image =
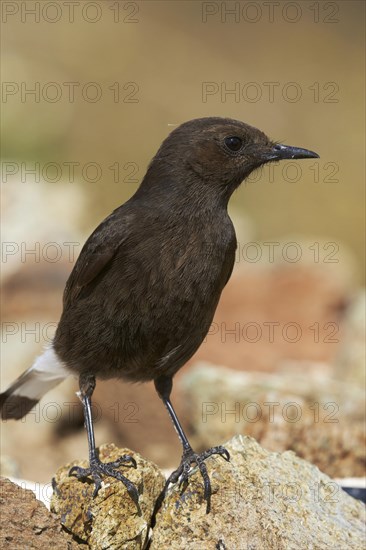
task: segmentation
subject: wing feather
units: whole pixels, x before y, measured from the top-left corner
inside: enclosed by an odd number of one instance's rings
[[[117,209],[98,226],[86,241],[83,247],[67,282],[63,297],[64,307],[71,304],[79,296],[80,292],[88,287],[100,275],[107,270],[116,254],[126,238],[132,217],[131,213],[126,213],[126,215],[121,215],[121,210],[125,205]]]

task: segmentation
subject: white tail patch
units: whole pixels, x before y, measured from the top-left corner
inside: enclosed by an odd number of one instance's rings
[[[22,374],[14,384],[14,389],[11,395],[17,395],[26,397],[30,399],[37,400],[41,398],[48,391],[60,383],[71,374],[56,354],[52,346],[36,359],[32,367]]]

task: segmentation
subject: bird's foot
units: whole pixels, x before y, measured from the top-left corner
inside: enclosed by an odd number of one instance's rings
[[[191,465],[194,464],[198,467],[204,482],[204,498],[206,502],[206,513],[210,513],[211,503],[211,496],[212,492],[210,480],[205,462],[207,458],[215,454],[221,456],[227,461],[231,460],[229,453],[223,446],[216,446],[202,453],[195,453],[191,447],[185,448],[182,457],[181,462],[177,470],[174,471],[169,477],[166,482],[164,490],[164,494],[170,484],[175,483],[179,481],[179,488],[188,481],[189,475],[191,471]]]
[[[128,455],[124,455],[114,462],[102,463],[98,457],[91,458],[88,469],[77,466],[73,466],[69,471],[69,475],[75,475],[79,479],[83,479],[89,477],[93,479],[95,486],[93,493],[93,498],[96,497],[102,485],[102,476],[110,476],[122,482],[125,486],[131,498],[135,504],[139,512],[140,512],[139,502],[138,504],[139,496],[136,486],[116,469],[122,465],[131,464],[135,469],[137,466],[135,459]]]

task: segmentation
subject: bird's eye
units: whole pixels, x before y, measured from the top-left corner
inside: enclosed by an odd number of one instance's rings
[[[234,136],[230,136],[225,138],[224,142],[226,146],[230,151],[237,152],[241,149],[242,145],[242,139],[238,137]]]

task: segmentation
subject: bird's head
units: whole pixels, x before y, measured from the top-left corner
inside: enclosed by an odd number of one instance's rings
[[[152,162],[151,166],[158,168],[158,163],[162,167],[166,167],[175,174],[181,186],[185,182],[188,186],[190,175],[192,183],[201,181],[212,190],[220,190],[218,194],[223,195],[229,198],[234,190],[251,172],[265,163],[287,159],[319,158],[317,154],[309,150],[277,143],[271,140],[261,131],[247,124],[236,120],[214,117],[191,120],[179,126],[166,138]],[[183,175],[182,180],[177,177]]]

